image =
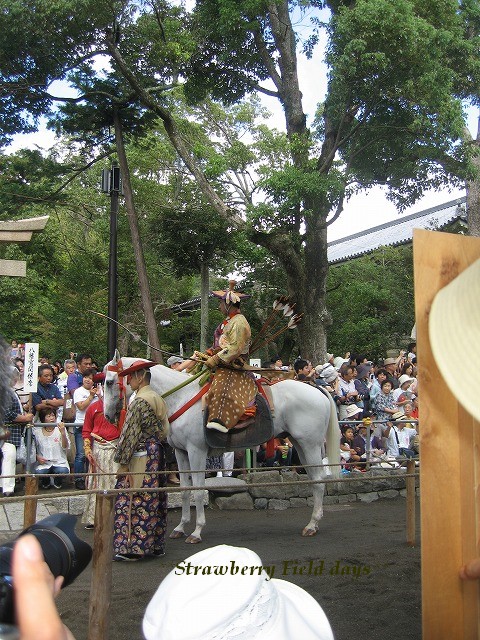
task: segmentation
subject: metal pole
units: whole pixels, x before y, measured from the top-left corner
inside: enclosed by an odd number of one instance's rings
[[[246,472],[250,473],[252,468],[252,453],[251,449],[246,449],[245,452],[245,466],[248,471]]]
[[[110,219],[109,269],[108,296],[108,329],[107,338],[108,358],[113,358],[117,346],[118,330],[117,319],[118,321],[118,293],[117,284],[118,280],[117,271],[117,240],[119,196],[120,186],[120,168],[114,163],[112,166],[110,178],[110,196],[111,200]]]

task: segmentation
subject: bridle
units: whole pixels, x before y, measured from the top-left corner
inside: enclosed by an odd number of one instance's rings
[[[124,368],[121,358],[115,365],[107,364],[107,371],[109,371],[117,373],[117,383],[119,390],[119,403],[121,401],[122,409],[126,410],[126,383],[125,376],[118,375]]]
[[[115,365],[107,364],[107,371],[117,373],[117,381],[119,392],[119,401],[122,404],[121,413],[125,417],[127,407],[126,390],[126,383],[125,376],[118,375],[125,368],[121,359]],[[199,392],[177,411],[169,417],[169,422],[171,423],[181,416],[203,396],[210,389],[210,384],[208,383],[201,388]],[[190,379],[192,383],[201,374],[198,374]],[[176,388],[166,393],[166,396],[177,389]]]

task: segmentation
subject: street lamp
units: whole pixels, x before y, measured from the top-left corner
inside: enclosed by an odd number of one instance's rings
[[[108,291],[108,314],[107,347],[109,359],[112,359],[117,345],[118,329],[118,295],[117,284],[118,280],[117,267],[117,239],[119,196],[122,192],[120,169],[114,161],[111,168],[102,170],[102,182],[101,184],[102,192],[109,194],[111,199],[110,218],[109,268]]]

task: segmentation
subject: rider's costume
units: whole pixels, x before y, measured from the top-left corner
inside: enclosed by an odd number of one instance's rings
[[[208,427],[223,431],[226,429],[218,429],[218,424],[228,429],[235,426],[248,405],[252,403],[255,397],[256,389],[253,376],[242,368],[247,361],[251,335],[250,325],[245,317],[233,303],[239,303],[241,297],[248,297],[233,291],[233,280],[228,291],[213,291],[213,295],[225,301],[229,311],[228,315],[215,331],[213,348],[214,356],[217,366],[212,385],[206,397],[209,414]]]

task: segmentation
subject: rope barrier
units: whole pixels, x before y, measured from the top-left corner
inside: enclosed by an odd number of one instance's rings
[[[121,493],[144,493],[167,492],[177,493],[187,491],[192,491],[209,490],[205,485],[199,487],[191,485],[187,486],[177,486],[176,485],[153,488],[148,487],[121,489],[123,488],[99,489],[89,489],[69,491],[63,491],[57,490],[53,493],[6,497],[1,499],[0,503],[19,501],[30,499],[44,499],[50,497],[54,498],[59,497],[77,497],[83,495],[117,495]],[[268,482],[254,483],[247,482],[245,486],[249,488],[276,487],[322,484],[344,483],[362,481],[374,481],[378,480],[391,479],[392,475],[384,474],[366,475],[367,471],[365,474],[358,475],[356,474],[351,477],[327,478],[315,480],[289,480],[280,482],[276,481]],[[228,483],[224,485],[215,484],[215,490],[231,490],[232,485]],[[400,478],[419,477],[419,473],[402,473]],[[37,480],[41,479],[42,475],[29,475],[24,477],[32,478]],[[146,475],[142,471],[128,475]],[[154,472],[147,474],[152,476],[164,472]],[[110,473],[104,474],[94,474],[97,475],[114,475]],[[54,477],[62,474],[48,474]],[[73,477],[74,474],[68,474]]]

